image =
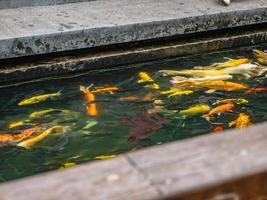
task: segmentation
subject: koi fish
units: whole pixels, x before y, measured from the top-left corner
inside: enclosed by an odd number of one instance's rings
[[[241,64],[249,63],[250,61],[249,59],[245,58],[240,58],[238,59],[230,59],[227,61],[223,63],[216,63],[210,66],[198,66],[193,68],[196,69],[215,69],[217,70],[225,68],[234,67],[235,67]]]
[[[219,114],[223,112],[227,112],[232,111],[233,107],[234,109],[234,104],[232,103],[226,103],[228,104],[224,104],[217,107],[211,110],[209,113],[202,116],[204,118],[208,121],[210,121],[210,117],[216,114]]]
[[[225,129],[221,126],[215,126],[213,129],[214,132],[221,132]]]
[[[220,104],[224,103],[222,104],[229,103],[244,104],[246,104],[250,102],[246,99],[242,98],[233,98],[231,99],[224,99],[218,100],[212,104],[215,105]]]
[[[59,170],[61,170],[72,167],[76,166],[76,163],[74,162],[66,162],[68,163],[64,163],[62,167],[59,168]]]
[[[244,84],[238,83],[227,81],[205,81],[201,82],[197,82],[193,84],[196,86],[205,87],[211,89],[210,92],[212,91],[213,92],[217,90],[233,91],[236,90],[243,90],[248,89],[248,86]]]
[[[147,95],[143,97],[139,96],[130,96],[120,97],[119,100],[124,101],[139,101],[137,100],[144,101],[153,101],[154,97],[149,95]]]
[[[228,74],[221,70],[200,70],[194,69],[192,70],[161,70],[157,72],[160,74],[161,74],[169,76],[177,76],[181,75],[197,77],[213,76],[226,75]]]
[[[152,78],[145,72],[140,72],[139,75],[140,80],[138,80],[138,83],[152,83],[147,86],[150,87],[152,89],[158,89],[160,88],[158,84],[156,84]]]
[[[170,82],[174,85],[178,85],[184,83],[196,82],[205,81],[218,81],[231,79],[234,78],[230,75],[218,75],[214,76],[206,76],[199,78],[187,78],[179,76],[177,76],[173,77],[171,81]]]
[[[179,96],[192,94],[194,92],[191,90],[183,90],[176,88],[171,88],[170,90],[162,91],[159,93],[164,95],[169,94],[168,97],[169,98],[173,96]]]
[[[22,121],[17,121],[11,122],[6,126],[10,129],[15,128],[21,126],[22,126],[27,122],[29,121],[27,120],[20,120]]]
[[[254,93],[267,91],[267,88],[251,88],[245,93]]]
[[[80,86],[80,91],[83,92],[88,104],[87,105],[86,110],[87,108],[87,114],[91,116],[96,116],[98,113],[96,105],[96,103],[94,103],[95,99],[95,95],[91,92],[90,92],[89,88],[83,87],[85,86]]]
[[[33,145],[47,137],[53,132],[63,133],[64,131],[64,127],[62,126],[54,126],[50,128],[45,130],[45,131],[41,133],[37,136],[21,142],[16,145],[22,147],[23,147],[27,149],[31,148]]]
[[[258,62],[264,65],[267,65],[267,53],[260,50],[254,49],[253,51],[253,55],[256,57]]]
[[[100,160],[113,158],[117,156],[118,155],[113,154],[111,155],[104,155],[96,156],[95,159],[99,159]]]
[[[265,70],[261,67],[257,65],[249,63],[245,64],[242,64],[236,67],[226,68],[221,70],[223,71],[227,74],[234,75],[242,75],[246,77],[246,78],[250,78],[252,76],[258,76],[262,74]]]
[[[61,92],[60,91],[56,93],[47,94],[39,95],[24,99],[18,103],[19,106],[23,106],[27,105],[34,104],[47,100],[47,99],[57,97],[61,95]]]
[[[114,94],[114,92],[119,90],[119,88],[115,86],[112,86],[108,87],[97,87],[93,88],[96,90],[92,90],[92,93],[107,93],[105,92],[112,94]]]
[[[57,109],[50,108],[50,109],[43,110],[34,112],[29,115],[29,118],[37,118],[49,113],[55,111],[57,111]]]
[[[182,109],[179,113],[179,115],[187,117],[185,116],[192,116],[205,113],[210,111],[211,110],[210,106],[203,104],[199,104],[195,105],[190,107],[190,108],[183,110]]]
[[[44,128],[40,126],[39,126],[25,130],[18,134],[0,134],[0,143],[3,143],[16,142],[28,137],[37,132],[38,132]]]
[[[249,126],[253,124],[251,123],[250,119],[250,116],[244,113],[240,113],[237,119],[229,123],[229,127],[231,127],[235,125],[236,128],[244,128]]]

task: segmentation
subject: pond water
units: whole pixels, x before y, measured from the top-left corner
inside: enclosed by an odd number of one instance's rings
[[[129,66],[118,67],[111,70],[102,70],[89,72],[83,75],[71,78],[53,78],[10,87],[1,87],[0,108],[1,112],[0,125],[0,160],[0,181],[2,182],[51,170],[60,170],[78,164],[93,160],[111,158],[122,153],[135,150],[153,145],[158,145],[168,142],[205,134],[220,134],[220,131],[232,128],[244,128],[252,124],[267,121],[267,79],[265,73],[266,66],[255,63],[256,59],[252,53],[253,49],[267,50],[267,43],[259,46],[185,57],[175,58]],[[191,69],[197,66],[205,66],[193,71],[184,71],[184,69]],[[238,60],[230,63],[231,67],[226,65],[229,58]],[[161,70],[179,70],[179,72],[167,71]],[[211,70],[210,68],[215,63],[225,63],[223,64],[215,64]],[[258,60],[264,64],[264,59]],[[231,70],[238,67],[239,70]]]

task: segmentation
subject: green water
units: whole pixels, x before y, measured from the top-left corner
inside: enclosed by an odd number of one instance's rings
[[[151,89],[144,84],[137,83],[139,72],[144,71],[151,75],[156,83],[160,85],[160,91],[167,90],[171,87],[170,81],[171,77],[160,77],[157,72],[163,69],[187,69],[201,65],[205,66],[226,61],[225,57],[236,59],[240,57],[253,58],[250,47],[207,54],[168,59],[109,70],[95,71],[73,78],[56,78],[9,87],[4,87],[0,89],[1,96],[0,103],[1,116],[0,121],[0,133],[18,133],[26,129],[39,125],[49,128],[55,125],[65,126],[67,131],[63,134],[52,134],[29,149],[25,149],[12,144],[2,146],[0,150],[0,181],[6,181],[51,170],[56,170],[68,163],[73,162],[78,164],[94,160],[97,156],[106,155],[114,155],[154,145],[158,145],[172,141],[204,134],[212,134],[215,125],[221,125],[225,130],[229,128],[228,123],[236,118],[240,112],[250,115],[252,124],[267,121],[267,92],[249,93],[242,91],[218,91],[211,93],[205,93],[205,90],[198,90],[189,95],[170,97],[159,95],[158,90]],[[204,119],[200,114],[189,117],[177,116],[179,111],[200,103],[215,107],[212,103],[219,99],[227,98],[246,98],[250,103],[237,105],[231,112],[227,112],[214,116],[210,122]],[[121,88],[113,94],[105,93],[95,94],[98,116],[87,116],[86,111],[86,101],[79,89],[80,85],[88,86],[94,84],[92,88],[99,86],[111,85]],[[40,103],[23,106],[16,105],[23,99],[41,94],[53,93],[61,91],[61,96],[49,99]],[[267,88],[267,78],[260,76],[248,79],[239,76],[229,81],[248,84],[252,88],[260,87]],[[164,111],[147,114],[155,108],[154,101],[146,101],[139,99],[132,101],[121,101],[123,97],[135,96],[142,97],[148,95],[153,95],[154,99],[164,101]],[[11,122],[29,119],[30,114],[37,111],[46,110],[52,108],[58,110],[27,121],[24,125],[10,129],[6,126]],[[267,49],[267,44],[256,47],[263,50]],[[67,110],[70,112],[63,112],[59,110]]]

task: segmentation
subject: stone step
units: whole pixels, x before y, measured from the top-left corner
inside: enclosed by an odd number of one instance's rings
[[[267,22],[267,0],[239,1],[235,1],[228,7],[219,4],[217,0],[175,0],[103,0],[98,1],[82,2],[78,3],[57,5],[30,7],[25,7],[13,9],[4,9],[0,10],[0,59],[10,58],[65,51],[109,45],[121,43],[132,42],[182,35],[206,31],[217,30],[248,25],[263,23]]]
[[[16,8],[23,7],[41,6],[52,5],[62,4],[69,3],[83,2],[94,1],[92,0],[0,0],[0,9]]]

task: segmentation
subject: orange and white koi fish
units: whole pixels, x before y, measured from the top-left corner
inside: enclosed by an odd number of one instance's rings
[[[226,103],[228,104],[224,104],[217,107],[211,110],[209,113],[202,116],[203,117],[208,121],[210,121],[210,117],[216,114],[220,114],[220,113],[232,111],[233,107],[234,109],[234,104],[230,103]]]
[[[107,93],[105,92],[112,94],[114,94],[114,92],[119,90],[119,88],[115,86],[108,86],[106,87],[94,87],[94,90],[92,90],[92,93]]]
[[[27,105],[34,104],[47,100],[47,99],[57,97],[61,95],[61,92],[60,91],[56,93],[46,94],[45,94],[34,96],[33,97],[24,99],[18,103],[19,106],[23,106]]]
[[[145,72],[139,72],[139,76],[140,80],[138,80],[138,83],[151,83],[146,86],[152,89],[158,89],[161,87],[157,84],[156,84],[154,80]]]
[[[221,70],[223,71],[227,74],[234,75],[241,75],[247,77],[245,78],[249,78],[253,76],[258,76],[265,72],[265,70],[264,68],[257,65],[256,64],[246,63],[247,64],[242,64],[236,67],[226,68]]]
[[[224,103],[222,104],[229,103],[244,104],[246,104],[250,102],[246,99],[242,98],[233,98],[231,99],[222,99],[218,100],[212,104],[215,105],[220,104]]]
[[[258,87],[260,88],[251,88],[245,93],[254,93],[267,91],[267,88],[262,88]]]
[[[244,128],[249,126],[253,124],[251,123],[250,119],[250,116],[244,113],[240,113],[237,119],[229,123],[229,127],[235,126],[237,128]]]
[[[90,89],[83,86],[80,86],[80,91],[83,92],[87,102],[86,110],[87,108],[87,114],[91,116],[96,116],[98,113],[97,107],[95,102],[94,104],[95,99],[95,95],[89,90]]]
[[[35,137],[25,140],[17,144],[17,146],[23,147],[27,149],[31,148],[33,145],[47,137],[53,132],[62,133],[64,132],[64,127],[62,126],[54,126],[50,128],[45,130],[45,131],[41,133]]]
[[[256,57],[258,62],[264,65],[267,65],[267,53],[260,50],[254,49],[253,51],[253,55]]]
[[[36,127],[25,130],[18,134],[0,134],[0,143],[10,143],[17,142],[30,136],[35,133],[40,131],[44,129],[43,128],[42,126],[36,126]]]

